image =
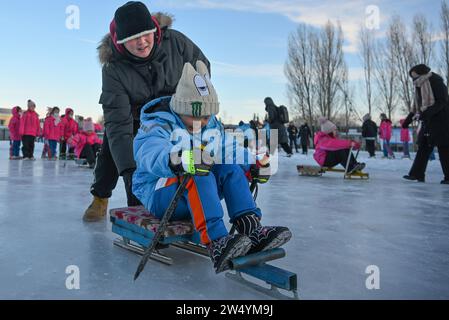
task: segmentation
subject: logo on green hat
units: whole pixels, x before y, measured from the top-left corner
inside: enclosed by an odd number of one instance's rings
[[[192,115],[195,117],[201,117],[202,111],[202,102],[193,102],[191,103],[192,107]]]

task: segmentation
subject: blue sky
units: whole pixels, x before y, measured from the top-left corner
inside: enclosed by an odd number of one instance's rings
[[[360,64],[355,39],[358,28],[365,18],[366,5],[377,5],[381,12],[381,32],[392,14],[400,14],[405,22],[409,23],[416,12],[424,13],[438,28],[440,0],[385,1],[381,0],[362,1],[350,0],[301,1],[293,0],[264,1],[260,0],[232,0],[224,1],[202,0],[156,0],[145,1],[151,12],[162,11],[173,14],[175,18],[174,28],[186,34],[200,47],[212,63],[212,80],[219,96],[223,118],[229,122],[237,122],[242,119],[248,120],[254,113],[264,114],[263,100],[267,96],[273,97],[276,103],[289,105],[283,68],[286,58],[288,36],[301,21],[316,27],[322,25],[329,19],[333,21],[340,20],[347,39],[345,46],[346,59],[350,68],[350,77],[357,95],[362,93]],[[96,47],[98,42],[108,31],[108,26],[116,9],[127,1],[60,1],[56,0],[9,2],[1,0],[0,23],[0,37],[3,43],[0,52],[0,107],[10,108],[16,105],[25,106],[28,97],[37,102],[39,114],[43,115],[46,107],[57,105],[63,108],[69,106],[75,109],[75,113],[96,119],[103,113],[98,101],[101,91],[101,67],[97,59]],[[70,5],[76,5],[80,10],[80,30],[70,30],[66,28],[66,8]],[[363,114],[366,110],[360,99],[356,99],[359,108]]]

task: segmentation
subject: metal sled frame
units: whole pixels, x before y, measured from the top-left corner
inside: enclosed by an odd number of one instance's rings
[[[286,254],[282,248],[275,249],[237,258],[230,263],[231,271],[226,273],[226,277],[248,286],[258,291],[277,299],[298,299],[297,278],[296,274],[268,264],[266,262],[283,258]],[[112,227],[112,231],[122,237],[114,240],[114,245],[140,255],[144,254],[146,248],[151,244],[154,233],[138,226],[116,218],[111,217]],[[206,247],[200,244],[200,238],[198,233],[185,235],[166,237],[161,240],[157,248],[150,256],[151,259],[170,266],[174,263],[173,259],[163,254],[161,250],[172,247],[205,257],[210,258]],[[270,288],[265,287],[243,278],[243,274],[265,282]],[[283,290],[290,292],[290,294],[285,294],[280,291]]]
[[[345,169],[339,169],[333,168],[323,167],[308,165],[298,165],[297,168],[298,171],[301,176],[320,177],[325,173],[328,172],[344,173],[344,179],[354,179],[359,178],[357,179],[367,180],[369,179],[369,175],[368,173],[360,172],[356,172],[351,174],[347,173]]]
[[[75,159],[75,164],[79,167],[87,168],[89,167],[88,163],[86,159]]]
[[[310,165],[298,165],[297,168],[298,171],[301,176],[317,176],[321,177],[325,172],[331,172],[344,173],[344,179],[353,179],[358,178],[362,180],[369,179],[369,173],[359,172],[349,173],[350,156],[348,157],[345,169],[339,169],[327,167],[323,167]],[[355,158],[357,160],[360,150],[359,148],[356,155]],[[351,155],[353,151],[353,147],[351,147],[349,154]]]

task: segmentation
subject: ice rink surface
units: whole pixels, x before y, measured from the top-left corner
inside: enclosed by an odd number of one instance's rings
[[[449,299],[449,186],[439,184],[443,177],[439,161],[429,163],[426,184],[405,181],[401,178],[411,167],[411,160],[386,160],[366,158],[366,153],[362,152],[359,158],[367,163],[367,170],[371,176],[370,181],[345,180],[338,173],[328,173],[321,177],[300,177],[295,169],[297,164],[314,164],[312,156],[296,155],[292,158],[279,157],[279,171],[267,185],[261,186],[257,203],[264,213],[263,224],[268,225],[285,225],[291,229],[294,237],[286,246],[287,257],[272,264],[299,274],[299,294],[302,299]],[[114,235],[109,221],[92,224],[83,223],[81,218],[91,199],[89,188],[93,178],[91,170],[77,167],[73,161],[50,162],[39,159],[34,162],[8,161],[8,142],[0,142],[0,299],[232,299],[270,299],[264,295],[215,273],[210,260],[175,249],[165,250],[175,261],[174,266],[166,266],[150,260],[137,282],[133,283],[133,275],[140,260],[139,256],[113,246]],[[76,265],[80,271],[80,290],[66,289],[66,267]],[[120,181],[109,203],[109,208],[122,207],[127,203],[122,181]],[[369,276],[366,272],[368,266],[376,266],[379,271],[379,290],[367,290],[366,281]],[[37,144],[35,156],[40,156],[43,144]]]

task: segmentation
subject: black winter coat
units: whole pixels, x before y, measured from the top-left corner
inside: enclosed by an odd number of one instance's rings
[[[376,123],[374,121],[370,120],[367,120],[363,123],[362,128],[362,137],[367,138],[373,138],[377,137],[378,128]]]
[[[201,60],[210,68],[209,62],[201,51],[191,40],[181,33],[168,28],[171,24],[171,19],[165,16],[164,19],[169,25],[161,25],[162,31],[161,43],[154,48],[150,59],[146,62],[136,61],[120,53],[115,47],[109,33],[103,40],[98,50],[101,62],[103,66],[102,73],[102,92],[99,103],[103,105],[105,128],[112,156],[119,173],[122,175],[124,171],[136,168],[133,152],[134,124],[139,122],[141,107],[155,98],[172,95],[175,93],[185,63],[190,62],[194,67],[197,60]]]
[[[278,130],[278,142],[279,144],[283,144],[288,143],[288,138],[287,131],[284,124],[280,122],[278,116],[274,121],[270,119],[267,120],[270,125],[270,130],[273,129]],[[268,99],[270,100],[266,103],[266,107],[265,109],[268,113],[269,108],[273,106],[277,107],[271,99]]]
[[[300,128],[299,132],[301,139],[301,141],[308,141],[308,139],[312,137],[312,134],[310,129],[308,125],[302,125]]]
[[[449,100],[447,87],[444,83],[443,79],[437,74],[433,73],[429,80],[431,85],[435,100],[435,104],[431,106],[421,113],[420,118],[422,122],[420,131],[418,137],[418,146],[426,143],[432,146],[447,147],[449,146]],[[404,127],[410,123],[414,113],[410,113],[402,127]],[[420,88],[415,88],[417,91],[420,100]]]
[[[287,129],[288,133],[290,138],[297,138],[298,134],[298,130],[296,126],[293,125],[289,125]]]

